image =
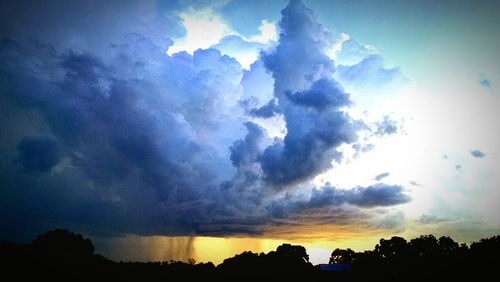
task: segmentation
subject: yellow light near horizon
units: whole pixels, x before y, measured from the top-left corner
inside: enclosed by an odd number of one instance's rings
[[[357,251],[362,251],[372,249],[378,242],[378,237],[355,238],[336,241],[321,240],[303,241],[273,239],[251,238],[229,238],[207,237],[195,237],[193,244],[194,254],[194,258],[199,262],[211,262],[217,265],[221,263],[226,259],[242,253],[246,251],[251,251],[255,253],[268,252],[276,250],[279,245],[287,243],[304,246],[309,256],[310,262],[313,264],[328,263],[331,252],[336,248],[350,248]]]
[[[263,252],[266,253],[276,249],[284,241],[280,240],[255,238],[232,238],[210,237],[195,237],[193,245],[195,252],[195,259],[200,262],[206,262],[210,261],[216,265],[222,263],[224,259],[229,258],[246,251],[251,251],[255,253],[259,253]]]
[[[146,236],[130,235],[122,237],[103,239],[93,239],[99,253],[115,261],[168,261],[173,260],[186,262],[192,257],[198,262],[211,262],[215,265],[222,263],[224,259],[233,257],[246,251],[250,251],[254,253],[266,253],[276,250],[278,246],[285,243],[304,246],[309,255],[309,259],[312,264],[328,263],[331,252],[337,248],[345,249],[350,248],[356,251],[372,250],[380,238],[387,238],[389,234],[385,234],[373,230],[357,231],[352,231],[359,229],[352,226],[334,226],[318,228],[310,226],[292,227],[296,233],[281,234],[282,230],[277,228],[268,230],[272,238],[252,237],[229,237],[177,236],[173,237],[165,236]]]

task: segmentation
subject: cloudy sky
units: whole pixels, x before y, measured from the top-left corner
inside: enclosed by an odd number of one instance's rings
[[[449,235],[463,243],[500,233],[500,135],[497,124],[500,119],[500,3],[496,1],[271,1],[209,0],[112,1],[3,1],[0,16],[0,239],[28,243],[38,234],[60,226],[89,235],[105,256],[135,260],[195,258],[216,261],[244,250],[267,250],[284,241],[306,244],[314,262],[320,262],[335,246],[371,249],[379,238],[395,235],[410,237],[422,234]]]

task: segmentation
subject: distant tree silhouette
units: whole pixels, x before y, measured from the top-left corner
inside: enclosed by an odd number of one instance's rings
[[[476,268],[481,269],[497,269],[500,261],[500,236],[495,236],[490,238],[482,239],[478,242],[472,243],[470,247],[470,254],[472,262]]]
[[[330,264],[337,263],[348,263],[350,264],[355,263],[356,259],[356,253],[352,250],[350,248],[346,249],[340,249],[336,248],[332,253],[330,257],[329,262]]]
[[[309,257],[304,247],[302,246],[286,244],[282,244],[277,249],[266,254],[263,253],[257,254],[250,252],[244,252],[231,258],[225,259],[226,260],[216,268],[224,275],[236,276],[242,274],[249,277],[255,277],[264,273],[267,275],[278,276],[283,277],[289,275],[293,275],[299,273],[307,273],[317,271],[309,261]]]
[[[283,244],[278,247],[276,251],[276,255],[281,259],[295,263],[309,263],[309,257],[307,253],[305,248],[303,246],[287,244]]]
[[[409,245],[414,255],[423,260],[428,260],[426,261],[433,262],[440,254],[440,247],[436,238],[432,235],[423,235],[419,237],[410,240]]]
[[[407,255],[409,250],[407,241],[403,238],[395,236],[388,240],[384,239],[380,239],[379,244],[377,244],[375,248],[375,252],[380,255],[381,258],[388,260],[392,260],[399,259],[402,257]]]
[[[462,250],[460,249],[467,246],[463,245],[461,248],[461,246],[451,238],[449,237],[443,236],[439,238],[438,243],[440,252],[442,256],[447,257],[451,257],[456,255]]]
[[[64,229],[58,229],[39,236],[29,245],[18,245],[6,242],[0,242],[0,272],[4,281],[8,277],[14,280],[83,281],[98,280],[139,281],[167,281],[173,278],[187,280],[283,280],[299,279],[315,281],[371,281],[376,280],[393,281],[416,280],[465,280],[474,281],[481,277],[495,275],[500,261],[500,235],[488,238],[472,243],[469,249],[465,244],[460,245],[451,238],[443,236],[438,239],[433,235],[423,235],[408,241],[400,237],[380,240],[372,251],[356,252],[350,249],[335,249],[331,255],[329,263],[352,263],[352,270],[341,272],[322,272],[319,267],[313,267],[305,248],[298,245],[282,244],[277,249],[266,254],[260,253],[244,252],[228,259],[216,267],[211,263],[198,263],[193,259],[183,262],[174,261],[166,262],[113,262],[99,255],[94,254],[94,247],[89,239]]]

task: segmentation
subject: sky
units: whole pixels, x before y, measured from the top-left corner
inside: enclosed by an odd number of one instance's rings
[[[25,243],[44,232],[61,227],[90,236],[101,254],[116,260],[195,260],[216,262],[247,250],[268,252],[285,241],[305,245],[313,263],[326,263],[333,248],[372,249],[381,237],[401,236],[410,238],[423,234],[446,235],[465,243],[500,233],[500,136],[497,123],[500,118],[500,3],[496,1],[257,1],[227,0],[99,1],[3,1],[0,16],[0,239]]]

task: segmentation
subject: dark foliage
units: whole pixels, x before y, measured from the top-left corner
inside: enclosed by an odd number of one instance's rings
[[[192,259],[187,262],[150,262],[146,263],[132,262],[114,262],[94,253],[94,247],[90,240],[66,230],[58,229],[39,236],[30,245],[18,245],[2,241],[0,245],[0,269],[3,278],[10,278],[14,280],[81,281],[101,280],[140,281],[197,280],[228,280],[232,281],[245,280],[257,281],[275,279],[294,279],[301,278],[318,281],[355,281],[370,280],[399,281],[420,279],[473,280],[495,274],[495,267],[500,261],[500,236],[483,239],[470,245],[459,244],[449,237],[436,238],[432,235],[424,235],[408,241],[400,237],[393,237],[389,239],[381,239],[373,251],[356,252],[350,249],[335,249],[332,253],[329,263],[349,265],[348,271],[323,271],[311,264],[305,248],[301,246],[285,244],[266,254],[260,253],[245,252],[228,259],[216,267],[211,263],[197,263]]]

